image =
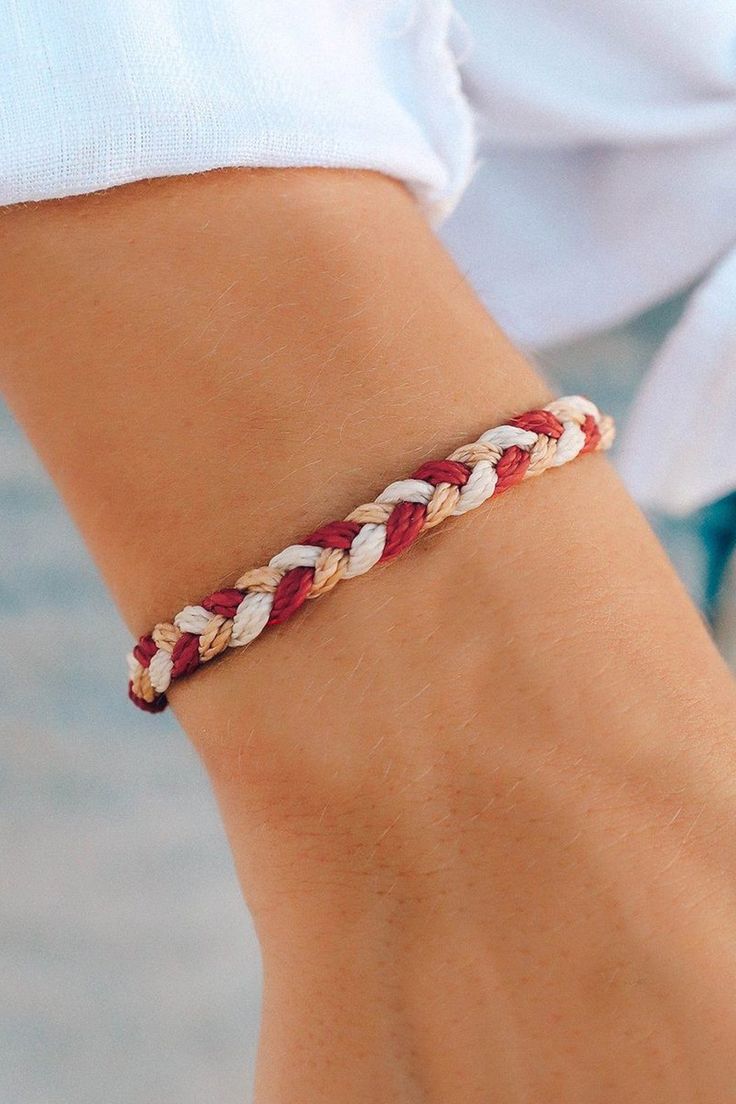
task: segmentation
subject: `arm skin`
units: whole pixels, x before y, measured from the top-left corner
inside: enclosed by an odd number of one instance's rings
[[[208,769],[262,946],[265,988],[256,1094],[257,1104],[541,1104],[726,1104],[736,1085],[735,692],[733,682],[646,524],[602,456],[587,456],[432,532],[403,558],[310,604],[293,621],[173,688],[172,705]],[[66,499],[134,635],[363,500],[432,455],[440,456],[490,425],[550,398],[547,386],[490,321],[400,185],[374,174],[291,170],[219,173],[140,184],[89,197],[10,208],[0,213],[0,376],[9,401]]]

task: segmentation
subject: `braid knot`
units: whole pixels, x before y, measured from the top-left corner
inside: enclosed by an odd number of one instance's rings
[[[424,463],[408,478],[392,482],[374,501],[355,508],[346,518],[323,525],[298,544],[291,545],[272,557],[267,565],[245,572],[232,587],[211,593],[198,604],[184,607],[171,622],[163,622],[139,640],[128,658],[130,699],[140,708],[155,713],[166,707],[166,693],[173,680],[185,676],[230,648],[247,646],[269,626],[285,623],[308,599],[325,594],[342,580],[362,575],[379,563],[389,561],[410,547],[421,533],[448,518],[469,512],[522,480],[560,466],[586,452],[609,449],[615,435],[614,421],[583,396],[568,396],[512,419],[509,423],[488,430],[475,441],[459,447],[449,457]]]

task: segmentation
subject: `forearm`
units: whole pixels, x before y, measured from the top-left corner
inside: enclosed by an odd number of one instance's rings
[[[424,966],[441,976],[447,924],[462,942],[485,916],[482,946],[510,976],[540,931],[548,976],[553,979],[586,877],[592,887],[585,903],[592,957],[605,955],[606,886],[620,860],[629,864],[633,888],[675,857],[685,835],[690,848],[720,828],[732,796],[720,755],[734,724],[734,691],[729,677],[648,529],[601,457],[586,457],[428,535],[408,556],[309,605],[293,622],[175,687],[171,703],[209,768],[265,951],[267,1039],[306,1027],[298,1008],[330,989],[322,1014],[325,1048],[339,1026],[368,1100],[377,1071],[358,1058],[361,1037],[386,1075],[386,1100],[405,1075],[386,1060],[402,1018],[416,1025],[431,1005]],[[6,387],[10,400],[54,475],[135,635],[356,504],[431,455],[440,456],[495,422],[548,399],[547,387],[488,319],[399,186],[374,175],[291,173],[226,173],[138,186],[101,196],[4,212],[0,224]],[[609,841],[648,831],[657,846],[621,856]],[[513,995],[515,1021],[531,1019],[523,991]],[[429,1069],[435,1042],[429,1012],[423,1044]],[[474,1041],[459,1029],[452,1043],[461,1057]],[[691,826],[687,818],[707,792],[710,805]],[[663,830],[683,804],[682,834]],[[467,926],[450,905],[472,900]],[[572,995],[560,1000],[562,1015],[576,1017]],[[436,1085],[454,1074],[436,1069]]]

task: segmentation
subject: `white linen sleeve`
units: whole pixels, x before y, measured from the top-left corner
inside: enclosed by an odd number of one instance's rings
[[[474,165],[472,113],[462,93],[456,55],[464,32],[451,3],[438,0],[159,0],[7,0],[0,7],[0,205],[85,193],[146,178],[199,172],[224,167],[324,166],[376,170],[400,179],[412,189],[435,222],[456,204]]]

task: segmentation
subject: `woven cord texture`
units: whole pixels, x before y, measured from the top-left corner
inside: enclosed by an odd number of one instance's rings
[[[448,517],[466,513],[523,480],[562,465],[587,452],[609,449],[616,433],[613,420],[583,396],[568,396],[527,412],[483,433],[476,441],[459,447],[448,458],[426,462],[408,478],[391,483],[374,501],[357,507],[343,520],[330,522],[273,557],[266,566],[249,570],[231,587],[207,595],[199,604],[186,606],[169,622],[162,622],[140,639],[128,657],[130,699],[141,709],[156,713],[167,707],[166,693],[172,681],[190,674],[228,649],[247,646],[267,628],[287,621],[307,600],[325,594],[342,580],[364,574],[377,564],[391,560],[410,547],[424,530],[434,527]]]

